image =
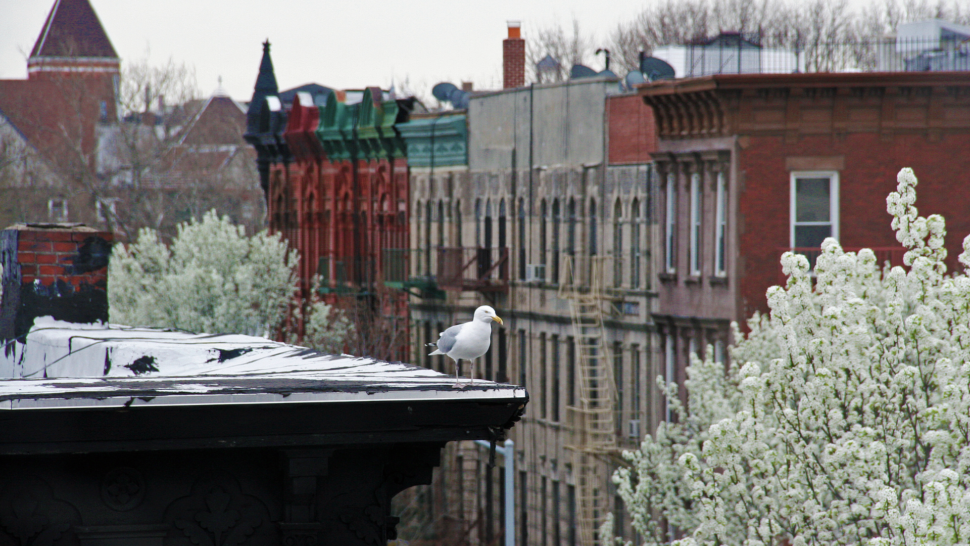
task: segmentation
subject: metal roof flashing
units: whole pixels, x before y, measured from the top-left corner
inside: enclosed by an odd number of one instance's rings
[[[454,378],[422,367],[347,355],[331,355],[254,336],[201,334],[106,324],[75,324],[41,316],[24,339],[9,342],[0,356],[0,410],[43,410],[110,409],[140,407],[279,405],[317,403],[416,402],[478,402],[493,403],[529,400],[523,387],[480,380],[466,389],[453,389]]]

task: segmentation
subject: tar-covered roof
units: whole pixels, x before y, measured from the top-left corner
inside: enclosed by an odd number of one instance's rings
[[[478,380],[470,388],[454,389],[454,377],[409,364],[342,355],[331,355],[254,336],[201,334],[106,324],[76,324],[39,317],[25,339],[10,341],[0,355],[0,410],[194,405],[277,404],[383,401],[476,401],[528,399],[523,387]]]

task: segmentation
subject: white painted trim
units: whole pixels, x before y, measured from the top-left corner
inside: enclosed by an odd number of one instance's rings
[[[676,221],[676,175],[668,172],[666,186],[666,207],[665,230],[665,269],[667,273],[675,273],[676,269],[675,257],[676,257],[675,239]]]
[[[839,219],[840,202],[839,197],[839,171],[792,171],[790,175],[790,202],[789,215],[790,237],[789,248],[796,248],[795,243],[796,191],[796,180],[800,178],[829,178],[830,188],[830,222],[813,222],[803,223],[799,225],[832,225],[832,238],[840,240]]]

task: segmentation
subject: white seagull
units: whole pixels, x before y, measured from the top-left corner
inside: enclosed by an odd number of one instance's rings
[[[456,379],[455,388],[464,388],[459,383],[459,377],[460,359],[468,360],[472,362],[471,378],[468,385],[473,384],[475,372],[475,360],[485,354],[490,347],[491,329],[490,325],[492,321],[504,324],[502,319],[497,316],[493,308],[489,306],[482,306],[476,309],[472,321],[450,327],[441,333],[437,343],[429,343],[428,346],[437,346],[436,350],[428,355],[447,355],[455,361],[456,369]]]

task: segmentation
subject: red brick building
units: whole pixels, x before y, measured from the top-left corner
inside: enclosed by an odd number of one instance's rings
[[[393,125],[407,120],[414,99],[395,100],[376,87],[355,91],[329,91],[318,97],[308,92],[297,93],[288,111],[280,99],[267,43],[248,117],[247,140],[254,145],[267,199],[270,231],[281,233],[300,254],[299,270],[300,294],[304,300],[310,299],[317,275],[321,282],[317,289],[328,302],[365,309],[373,316],[357,322],[358,328],[389,328],[381,338],[394,340],[392,349],[357,348],[363,352],[384,358],[406,359],[408,332],[407,292],[385,288],[387,277],[407,272],[409,204],[408,169],[404,145]]]
[[[903,167],[913,167],[920,181],[918,206],[921,214],[941,213],[948,220],[948,266],[955,269],[963,238],[970,230],[966,208],[970,198],[970,72],[937,72],[933,73],[865,73],[765,75],[724,75],[656,83],[640,88],[641,97],[654,108],[658,138],[656,158],[659,178],[657,186],[658,240],[656,256],[658,304],[654,317],[663,340],[663,362],[681,384],[688,351],[701,351],[710,342],[723,352],[730,321],[742,321],[756,311],[767,312],[766,289],[782,282],[780,255],[791,248],[803,249],[810,258],[826,236],[837,237],[845,249],[873,248],[880,259],[901,263],[902,249],[895,239],[885,205],[886,195],[895,189],[897,172]]]

